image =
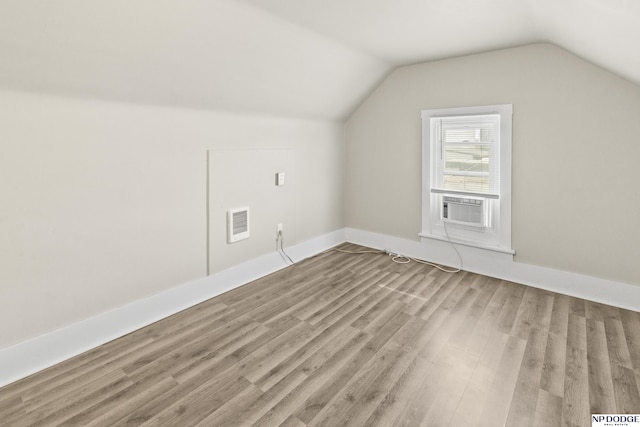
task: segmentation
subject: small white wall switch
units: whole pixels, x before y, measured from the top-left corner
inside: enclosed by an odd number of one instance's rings
[[[279,232],[283,231],[283,224],[279,223],[278,225],[277,223],[277,232]]]
[[[285,173],[283,172],[278,172],[280,173],[276,173],[276,185],[279,186],[283,186],[285,183]]]

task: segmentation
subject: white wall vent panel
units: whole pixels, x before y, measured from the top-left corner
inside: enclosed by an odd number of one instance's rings
[[[227,242],[231,243],[248,238],[250,233],[249,224],[249,207],[244,207],[242,208],[228,210],[227,221]]]

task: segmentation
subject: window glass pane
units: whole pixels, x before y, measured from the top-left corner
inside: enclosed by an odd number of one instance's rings
[[[444,141],[448,143],[479,142],[494,142],[494,128],[493,123],[484,123],[473,126],[473,125],[444,129]]]
[[[499,191],[499,177],[498,164],[499,160],[496,155],[500,138],[499,132],[500,126],[499,116],[491,114],[472,116],[456,116],[437,118],[432,119],[433,135],[436,141],[434,157],[435,162],[436,186],[443,190],[451,190],[475,193],[488,193],[493,194]]]
[[[447,144],[444,148],[445,172],[449,173],[462,172],[489,173],[490,151],[488,144]]]
[[[447,174],[445,173],[443,177],[444,181],[444,189],[449,190],[465,191],[474,192],[487,193],[491,192],[490,180],[488,175],[484,176],[459,175]]]

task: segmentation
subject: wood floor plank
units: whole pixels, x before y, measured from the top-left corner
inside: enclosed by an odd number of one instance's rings
[[[553,308],[554,298],[554,294],[548,291],[540,290],[538,299],[533,319],[533,326],[543,329],[549,330],[551,326],[551,319]]]
[[[375,269],[370,269],[359,276],[353,279],[347,291],[339,295],[328,304],[318,309],[307,317],[303,319],[312,324],[318,323],[322,321],[326,324],[326,319],[336,313],[340,314],[345,307],[352,307],[354,302],[365,300],[367,298],[362,294],[371,287],[371,283],[380,283],[389,273]]]
[[[404,411],[404,407],[418,394],[422,394],[422,388],[425,383],[425,379],[433,366],[432,363],[421,358],[420,359],[419,355],[414,357],[405,370],[398,376],[396,381],[379,401],[377,405],[363,425],[379,425],[384,426],[391,425],[397,414]]]
[[[465,351],[461,348],[454,345],[449,344],[447,349],[434,361],[434,369],[444,374],[442,380],[438,382],[439,386],[435,398],[424,415],[421,421],[421,425],[426,426],[446,426],[450,425],[452,419],[462,400],[463,395],[471,379],[479,361],[479,357],[471,353]]]
[[[389,426],[393,425],[394,420],[399,417],[405,419],[415,415],[416,406],[422,408],[425,406],[423,401],[415,402],[416,396],[425,396],[425,388],[429,382],[430,375],[433,371],[433,363],[421,358],[417,355],[402,374],[398,378],[396,382],[364,423],[362,425],[372,425]]]
[[[293,354],[309,340],[311,336],[315,335],[314,328],[304,322],[300,322],[273,339],[269,343],[242,360],[240,368],[240,373],[246,378],[253,383],[264,376],[270,371]]]
[[[270,343],[279,336],[300,323],[299,319],[291,317],[287,317],[281,319],[270,328],[263,333],[258,335],[251,334],[247,339],[242,339],[240,343],[245,344],[239,347],[235,344],[225,351],[204,356],[199,358],[189,365],[177,371],[173,372],[172,376],[180,383],[185,383],[201,377],[207,377],[222,373],[249,357]],[[227,351],[233,348],[233,351]]]
[[[575,298],[570,298],[569,301],[569,313],[580,317],[586,317],[586,301],[584,300],[579,299]]]
[[[526,341],[509,335],[499,363],[500,369],[493,378],[492,383],[488,391],[488,397],[481,416],[478,425],[483,427],[487,426],[504,425],[506,422],[518,377],[518,373],[523,359],[526,347]],[[498,329],[501,330],[505,329],[501,325]],[[519,292],[515,295],[522,295],[523,292]],[[520,300],[516,296],[515,300]],[[508,308],[512,311],[513,307]]]
[[[415,315],[424,319],[428,319],[447,299],[451,293],[455,291],[458,287],[458,283],[462,280],[465,274],[462,272],[464,274],[458,274],[447,277],[445,280],[440,280],[436,279],[433,286],[425,299],[425,303],[420,308]],[[454,304],[456,302],[451,300],[448,305]]]
[[[112,356],[101,347],[89,351],[77,356],[73,359],[62,362],[50,368],[6,386],[0,389],[0,404],[7,399],[14,399],[16,395],[34,396],[40,393],[45,393],[65,383],[73,381],[77,377],[81,376],[112,359]]]
[[[177,313],[167,318],[158,321],[144,328],[132,332],[123,337],[105,344],[103,347],[106,351],[113,352],[118,352],[135,345],[141,341],[145,341],[149,339],[156,341],[162,340],[179,339],[188,334],[188,331],[208,323],[215,319],[219,319],[234,311],[226,305],[218,301],[209,300]]]
[[[335,376],[334,380],[326,383],[313,392],[295,414],[297,418],[306,423],[310,423],[325,406],[342,390],[352,377],[358,373],[360,369],[367,365],[374,357],[408,321],[410,317],[404,313],[400,312],[375,336],[370,339],[363,348],[350,359],[346,361],[342,367]],[[394,343],[393,348],[401,348],[401,346]]]
[[[340,426],[361,425],[370,415],[386,392],[384,389],[385,381],[383,377],[391,375],[393,380],[405,370],[411,360],[411,353],[393,341],[389,341],[362,366],[357,372],[344,386],[331,396],[324,395],[329,398],[319,412],[309,420],[300,416],[296,417],[310,426],[323,425]],[[397,375],[392,374],[399,370]],[[307,415],[311,412],[307,412],[303,415]]]
[[[400,425],[493,427],[588,426],[590,413],[640,413],[640,314],[469,272],[447,273],[421,263],[397,264],[385,253],[346,243],[195,306],[0,389],[0,426],[127,426],[132,425],[269,426],[344,425],[389,426]]]
[[[403,293],[405,297],[399,296],[398,301],[406,303],[418,296],[421,281],[424,279],[425,275],[424,267],[416,263],[412,263],[411,267],[407,267],[404,271],[398,271],[400,274],[398,281],[393,287],[396,291]]]
[[[265,391],[282,380],[287,375],[299,368],[305,373],[311,372],[315,366],[317,366],[324,362],[346,343],[361,332],[358,330],[349,326],[335,324],[323,329],[315,328],[320,332],[314,336],[303,346],[270,370],[254,382],[259,387]]]
[[[364,284],[362,288],[350,295],[338,304],[332,306],[328,306],[314,314],[308,321],[312,324],[317,324],[330,325],[339,320],[348,321],[344,319],[350,319],[350,322],[355,321],[361,313],[367,310],[391,292],[384,287],[393,281],[399,275],[385,272],[376,276],[371,282]]]
[[[326,283],[320,282],[317,291],[311,294],[297,304],[288,306],[278,314],[272,315],[270,319],[275,319],[279,316],[285,315],[291,313],[301,320],[307,320],[320,310],[332,304],[353,289],[353,285],[356,278],[353,274],[336,281],[330,281]]]
[[[280,427],[303,427],[307,425],[303,423],[293,415],[287,418],[281,425],[280,423]]]
[[[529,287],[526,287],[520,304],[518,308],[512,325],[510,334],[519,338],[526,340],[530,330],[536,319],[536,308],[541,297],[541,291],[537,289]]]
[[[584,426],[588,425],[590,418],[590,413],[588,377],[588,369],[587,350],[571,346],[567,346],[567,350],[565,376],[565,382],[562,411],[562,426]],[[570,318],[577,318],[583,321],[576,324],[584,323],[585,317],[570,315]]]
[[[580,316],[573,314],[569,314],[568,318],[567,331],[567,346],[574,348],[579,349],[585,352],[587,351],[587,338],[586,317]]]
[[[567,337],[569,309],[570,302],[572,298],[568,296],[559,294],[554,294],[551,317],[549,328],[550,332],[562,336]]]
[[[386,285],[398,277],[396,274],[391,274],[376,282],[376,285],[363,290],[359,298],[353,299],[333,311],[319,322],[320,325],[343,324],[348,323],[352,325],[358,318],[378,304],[381,300],[392,298],[392,290]]]
[[[513,283],[509,285],[509,295],[503,306],[499,316],[497,325],[500,332],[509,333],[513,327],[519,309],[527,288],[517,284]]]
[[[566,360],[566,355],[567,339],[566,335],[560,334],[550,331],[547,338],[547,342],[541,376],[540,383],[540,388],[560,398],[564,397],[564,387]]]
[[[640,409],[640,399],[638,385],[636,382],[636,377],[632,369],[612,363],[610,365],[613,384],[613,388],[615,396],[616,408],[621,413],[637,413],[639,407]]]
[[[231,374],[215,377],[212,381],[208,381],[199,387],[191,391],[182,397],[175,396],[170,400],[165,401],[163,408],[159,408],[158,412],[140,425],[145,426],[166,426],[195,425],[207,417],[210,412],[214,412],[228,400],[232,399],[244,390],[252,386],[250,382],[241,376]]]
[[[547,346],[548,330],[540,328],[534,327],[529,329],[526,346],[519,372],[517,381],[507,419],[507,425],[524,427],[531,426],[535,417],[536,406],[540,388],[540,382],[544,362],[545,352]]]
[[[25,410],[21,397],[16,395],[7,396],[0,405],[0,414],[2,414],[2,420],[21,420],[26,418],[27,414],[26,409]]]
[[[247,403],[259,400],[264,394],[264,392],[254,385],[252,384],[246,388],[232,398],[227,400],[224,404],[205,417],[195,425],[205,427],[211,426],[224,427],[238,426],[237,418],[237,414],[246,409]]]
[[[395,300],[384,309],[385,310],[380,311],[376,317],[371,318],[369,322],[364,324],[360,324],[360,329],[367,333],[374,335],[380,330],[393,318],[401,312],[406,305],[405,303]],[[359,328],[354,321],[353,327]]]
[[[160,377],[170,375],[178,377],[183,372],[196,371],[212,365],[247,345],[259,337],[269,333],[269,328],[252,321],[248,321],[239,317],[236,322],[231,322],[236,327],[223,334],[216,330],[211,334],[206,334],[188,344],[167,352],[156,359],[133,370],[126,372],[133,381],[140,381],[149,377]]]
[[[612,376],[611,371],[609,367],[610,363],[604,322],[600,320],[593,320],[598,318],[603,319],[603,316],[593,316],[587,318],[586,322],[587,328],[587,350],[589,395],[591,412],[602,414],[615,413],[616,407]]]
[[[633,369],[640,372],[640,317],[639,313],[634,312],[627,310],[620,310],[620,316],[627,345]]]
[[[424,270],[421,266],[419,269],[414,270],[409,278],[405,281],[403,286],[396,289],[400,290],[405,292],[405,296],[398,299],[400,300],[398,301],[408,304],[416,298],[419,297],[420,292],[426,287],[425,282],[425,278],[428,277],[424,274]]]
[[[440,309],[443,315],[442,324],[427,343],[423,345],[419,355],[430,361],[435,361],[445,349],[453,334],[466,317],[469,310],[474,301],[477,296],[477,290],[464,286],[459,286],[458,291],[450,294],[452,303],[456,299],[455,305],[450,308],[444,304]]]
[[[592,320],[597,321],[603,322],[606,315],[605,310],[605,306],[601,304],[591,301],[585,301],[585,317]]]
[[[416,284],[410,291],[411,296],[407,296],[405,301],[407,305],[405,309],[405,313],[415,316],[428,299],[429,291],[435,288],[434,282],[435,278],[433,276],[426,274],[414,276]]]
[[[345,346],[339,349],[327,359],[318,365],[312,364],[301,366],[300,371],[305,372],[308,378],[270,408],[256,420],[251,423],[258,426],[278,425],[292,414],[300,420],[300,414],[307,410],[312,411],[314,416],[324,405],[310,402],[315,394],[318,401],[317,395],[322,393],[322,389],[331,386],[334,378],[343,379],[342,372],[353,373],[357,368],[349,368],[349,360],[353,361],[355,357],[362,357],[362,351],[369,342],[371,337],[363,332],[359,332],[356,336],[349,340]],[[351,366],[358,366],[358,362],[354,361]]]
[[[62,396],[75,393],[79,389],[83,387],[90,387],[106,375],[119,371],[119,367],[114,365],[112,357],[107,354],[102,358],[93,361],[98,364],[91,366],[87,366],[78,373],[80,375],[64,375],[60,374],[48,381],[41,383],[39,387],[26,390],[21,394],[23,403],[27,411],[31,412],[44,405]]]
[[[130,386],[133,384],[120,369],[109,373],[94,381],[90,384],[85,385],[78,389],[57,397],[57,398],[37,408],[33,411],[27,413],[28,425],[37,426],[47,426],[60,424],[72,417],[95,405],[100,403]]]
[[[494,330],[487,334],[484,347],[478,353],[474,352],[470,352],[470,354],[478,354],[478,362],[466,388],[463,393],[460,401],[453,415],[450,426],[469,426],[476,425],[480,419],[486,402],[490,395],[490,387],[493,381],[502,368],[500,364],[509,336]]]
[[[627,345],[627,341],[622,323],[617,317],[608,316],[604,322],[605,329],[606,331],[607,345],[609,352],[609,358],[612,363],[632,369],[633,365],[631,360],[631,356]]]
[[[178,383],[172,377],[168,377],[160,380],[154,379],[150,385],[146,382],[137,383],[110,398],[108,402],[99,404],[68,420],[68,425],[82,425],[86,427],[100,426],[105,427],[113,426],[133,412],[139,407],[147,404],[157,398],[177,387]]]
[[[367,310],[358,317],[351,325],[355,328],[363,330],[370,325],[373,320],[374,320],[388,309],[388,308],[396,303],[401,306],[404,305],[393,298],[383,298],[378,301]]]
[[[463,320],[451,336],[450,342],[467,351],[471,350],[471,338],[478,333],[478,329],[481,328],[480,321],[491,300],[495,294],[497,287],[483,276],[477,276],[473,283],[472,287],[478,294]],[[477,282],[483,282],[479,286]]]
[[[156,339],[152,344],[146,345],[142,351],[136,353],[137,358],[129,362],[121,364],[122,369],[129,374],[140,369],[166,355],[176,349],[181,349],[182,353],[189,351],[198,351],[192,349],[197,347],[209,337],[213,336],[217,338],[236,329],[252,323],[252,319],[247,316],[232,312],[227,312],[221,317],[215,317],[208,322],[204,323],[199,322],[188,328],[183,328],[173,336],[168,336],[162,339]]]
[[[504,305],[508,297],[509,287],[509,283],[496,279],[490,279],[488,283],[494,290],[492,296],[474,328],[474,333],[468,337],[468,342],[466,346],[466,350],[479,354],[483,349],[489,336],[496,330],[497,320]]]
[[[259,420],[264,419],[268,423],[274,418],[274,414],[278,411],[275,408],[279,409],[281,414],[286,415],[291,412],[290,406],[282,403],[292,403],[291,395],[296,390],[300,390],[304,382],[308,379],[307,375],[299,370],[295,370],[253,400],[249,399],[242,400],[242,406],[238,406],[235,412],[230,411],[215,417],[216,421],[223,424],[228,421],[230,425],[234,425],[250,426],[256,424]],[[201,422],[207,426],[206,419]]]
[[[617,406],[615,396],[615,390],[613,382],[612,375],[608,362],[596,359],[588,358],[588,375],[590,407],[591,413],[598,414],[606,414],[617,413]]]
[[[319,280],[312,280],[314,285],[293,289],[287,293],[280,295],[269,295],[270,301],[266,301],[261,305],[257,307],[250,313],[257,321],[266,323],[275,321],[284,313],[288,312],[291,305],[291,301],[303,300],[309,297],[315,297],[316,300],[320,300],[319,295],[323,289],[325,293],[329,289],[333,290],[337,286],[341,284],[348,284],[348,278],[330,279],[320,277]]]
[[[534,427],[560,427],[562,424],[562,398],[556,395],[541,389],[536,400],[536,408],[532,426]]]

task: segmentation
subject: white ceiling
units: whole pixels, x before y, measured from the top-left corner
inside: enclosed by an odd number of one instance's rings
[[[528,43],[539,39],[532,17],[525,1],[511,0],[306,0],[299,1],[285,0],[246,0],[246,1],[287,19],[394,64],[401,64],[421,62],[427,59],[447,57]]]
[[[640,1],[636,0],[246,0],[246,1],[291,21],[316,31],[396,65],[407,64],[541,41],[551,42],[640,84]]]
[[[314,118],[343,119],[394,66],[542,41],[551,42],[640,85],[640,0],[106,0],[0,0],[0,86],[6,88],[132,102]]]

